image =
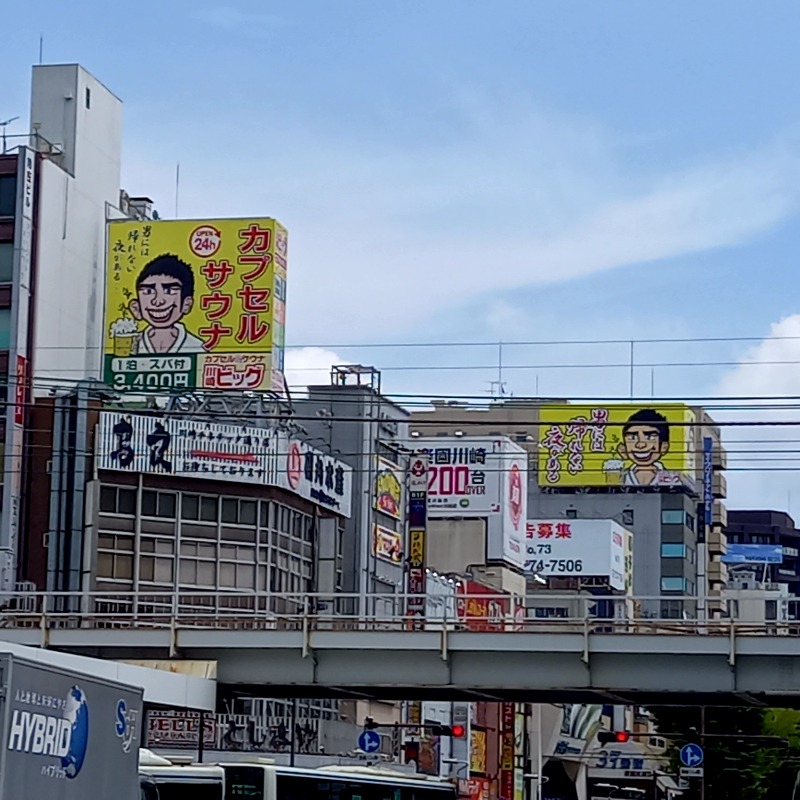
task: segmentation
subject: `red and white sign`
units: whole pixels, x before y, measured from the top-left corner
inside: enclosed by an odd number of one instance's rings
[[[221,245],[221,232],[217,229],[210,225],[201,225],[193,230],[190,236],[190,250],[197,256],[201,258],[208,258],[217,253]]]
[[[435,437],[414,440],[414,445],[429,457],[428,482],[428,512],[430,518],[487,518],[487,547],[486,556],[489,561],[501,561],[522,568],[524,561],[523,524],[527,514],[528,453],[506,437]]]
[[[459,620],[463,622],[469,630],[478,631],[498,631],[504,629],[507,616],[510,606],[510,599],[505,593],[472,581],[466,581],[460,584],[459,595],[457,605]]]
[[[289,445],[287,457],[287,479],[292,489],[296,489],[300,483],[303,473],[303,458],[300,446],[297,441],[291,441]]]
[[[627,574],[631,568],[625,553],[631,546],[632,533],[612,520],[584,519],[563,520],[528,520],[525,543],[525,571],[551,577],[576,577],[607,578],[612,589],[624,590],[629,583]]]

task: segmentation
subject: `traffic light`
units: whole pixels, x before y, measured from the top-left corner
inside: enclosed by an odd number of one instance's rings
[[[630,738],[630,733],[627,731],[612,731],[602,730],[598,732],[598,740],[600,744],[621,743],[627,743]]]
[[[427,723],[423,726],[431,735],[443,737],[444,736],[458,738],[463,738],[466,733],[465,727],[461,725],[455,725],[451,726]]]

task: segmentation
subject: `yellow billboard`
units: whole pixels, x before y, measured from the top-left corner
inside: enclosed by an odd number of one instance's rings
[[[566,404],[541,406],[540,411],[539,432],[538,478],[540,486],[565,487],[641,487],[660,488],[680,486],[694,487],[696,471],[696,445],[695,416],[691,408],[683,404],[623,405],[611,404],[590,406]]]
[[[271,217],[246,219],[113,221],[108,224],[104,359],[106,383],[121,391],[166,391],[174,389],[263,390],[282,391],[285,336],[285,301],[288,239],[286,229]]]

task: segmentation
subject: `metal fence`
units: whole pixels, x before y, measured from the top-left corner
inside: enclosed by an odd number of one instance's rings
[[[404,630],[469,631],[498,634],[548,632],[615,633],[649,633],[729,635],[734,628],[737,635],[800,635],[800,621],[788,619],[747,618],[736,605],[713,595],[706,600],[706,618],[698,617],[699,598],[668,596],[640,597],[534,592],[524,595],[497,594],[459,595],[451,611],[437,611],[436,619],[420,620],[406,613],[410,596],[399,594],[287,594],[205,591],[176,591],[144,593],[115,592],[65,593],[20,592],[5,596],[0,607],[0,628],[81,629],[197,629],[334,631],[339,630],[400,631]],[[747,607],[752,618],[752,604]]]

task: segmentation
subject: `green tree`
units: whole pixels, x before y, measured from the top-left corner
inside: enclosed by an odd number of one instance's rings
[[[678,753],[681,745],[702,738],[705,754],[705,800],[791,800],[791,792],[797,771],[800,767],[800,712],[747,707],[659,707],[651,710],[657,721],[659,732],[669,738],[672,744],[671,754],[675,771],[679,771]],[[686,800],[700,800],[700,781],[693,781],[690,790],[683,795]]]

